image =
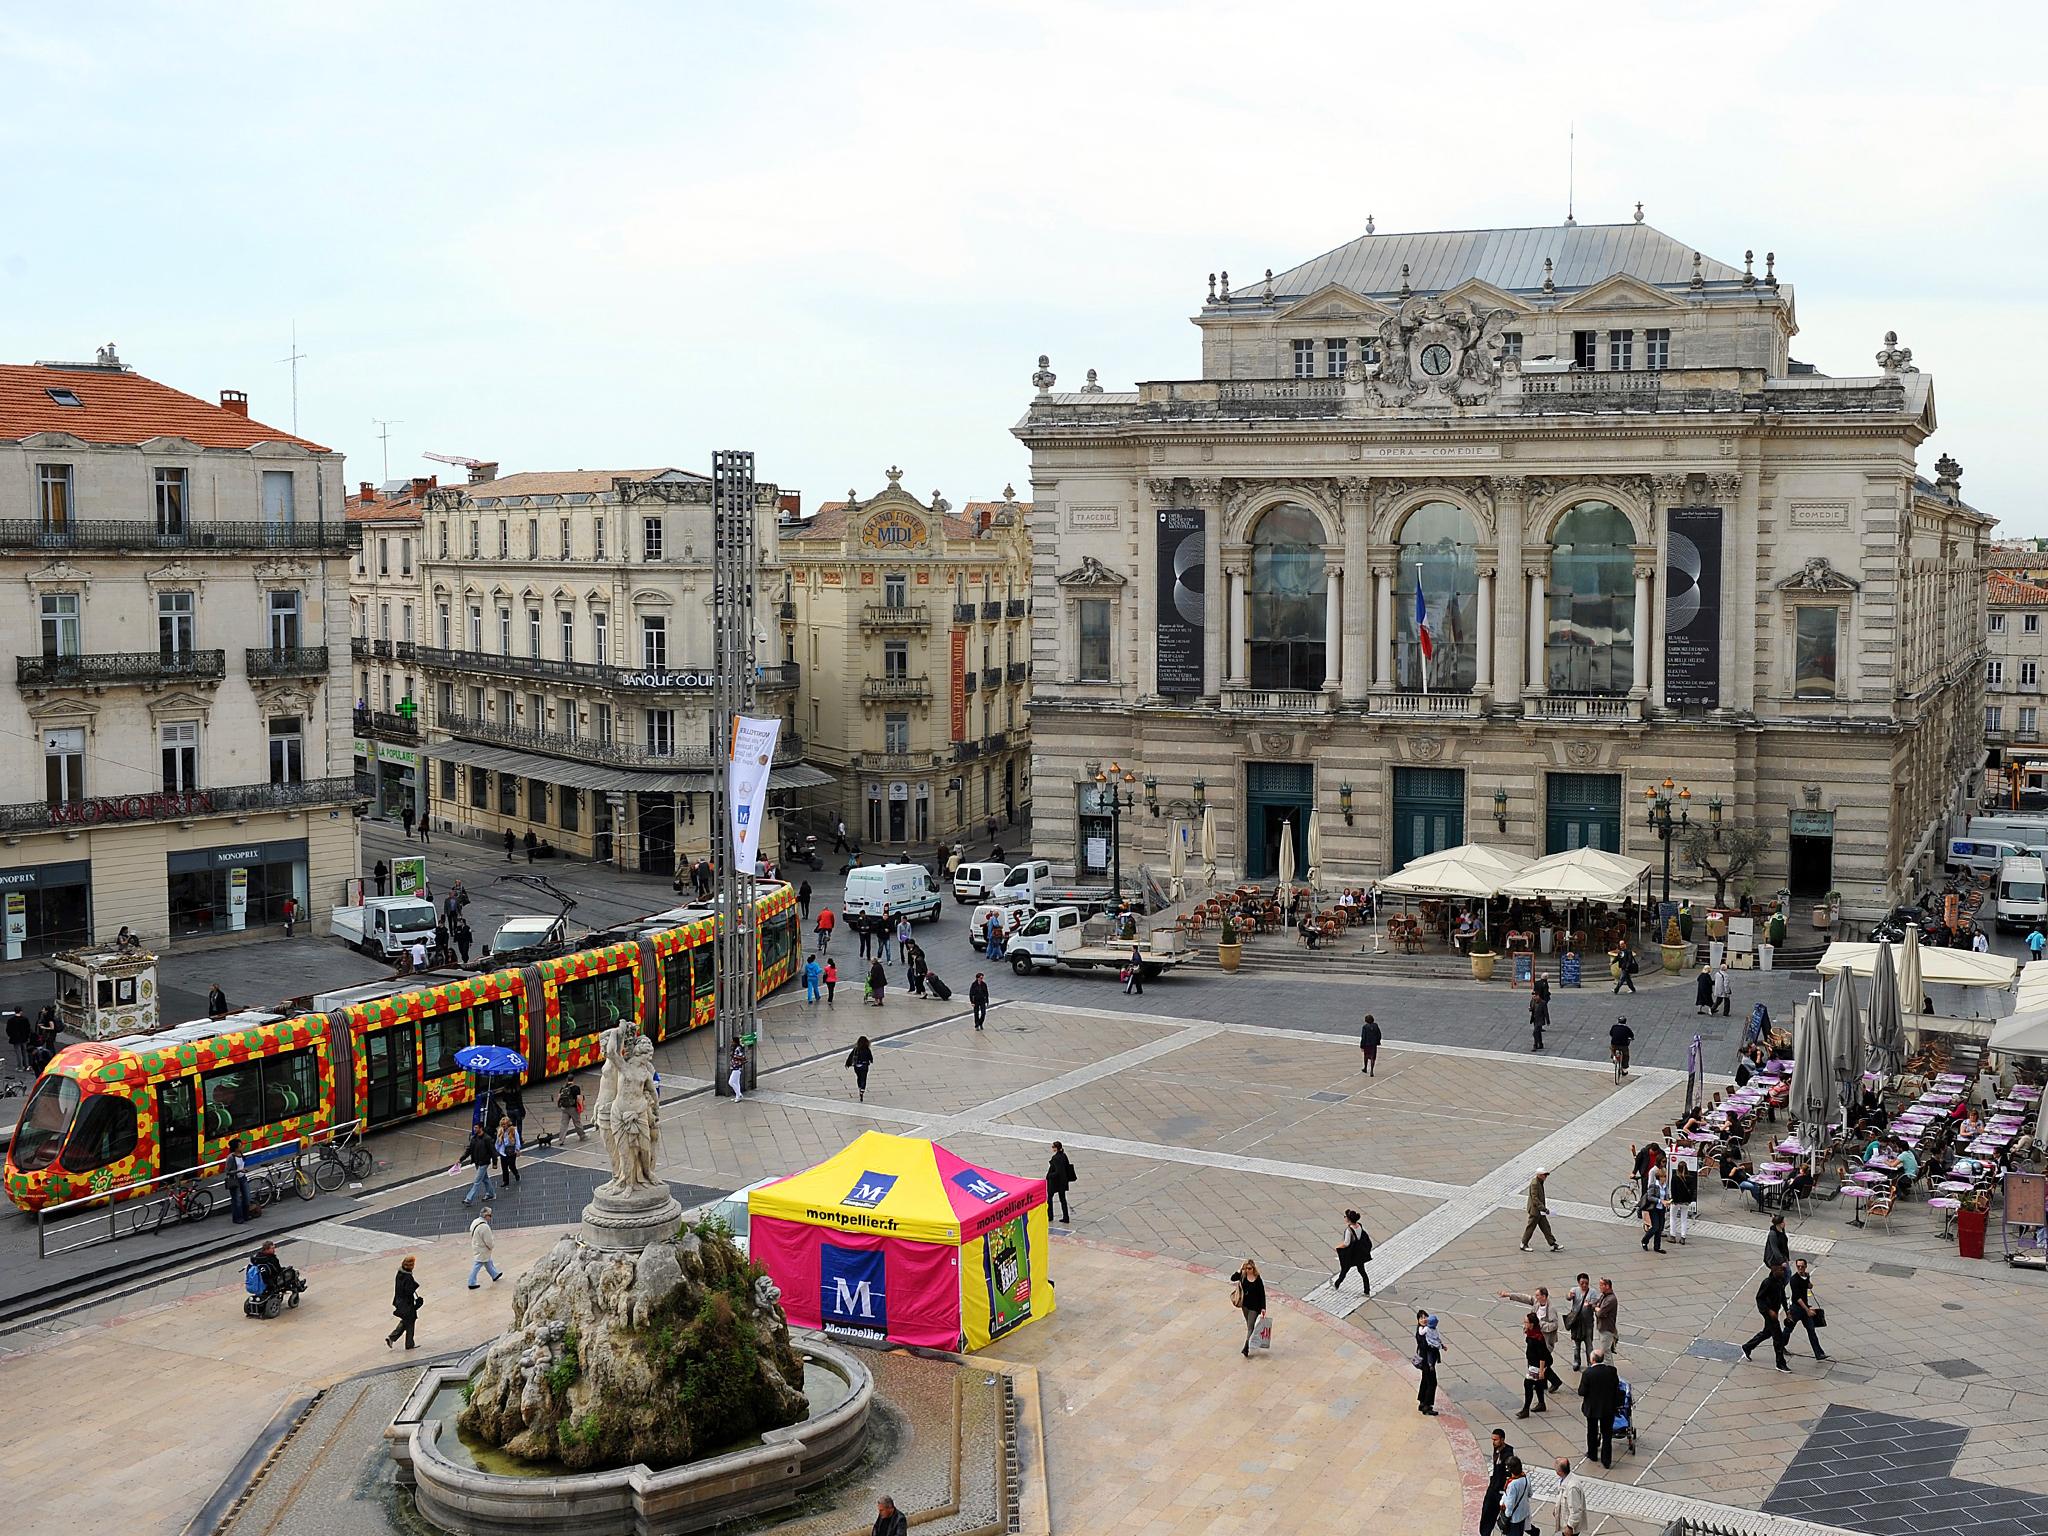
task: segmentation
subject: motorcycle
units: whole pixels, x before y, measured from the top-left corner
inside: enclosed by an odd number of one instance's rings
[[[801,839],[792,835],[785,840],[784,861],[790,863],[801,861],[814,871],[822,870],[822,859],[815,834]]]

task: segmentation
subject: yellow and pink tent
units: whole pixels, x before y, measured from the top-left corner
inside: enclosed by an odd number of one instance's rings
[[[870,1131],[809,1170],[752,1190],[747,1197],[750,1257],[778,1284],[789,1323],[834,1334],[945,1349],[975,1349],[1055,1309],[1049,1273],[1047,1192],[1043,1181],[978,1168],[931,1141]]]

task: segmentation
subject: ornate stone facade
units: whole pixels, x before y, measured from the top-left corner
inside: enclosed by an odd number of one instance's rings
[[[1642,224],[1417,236],[1369,235],[1232,298],[1227,287],[1202,304],[1203,376],[1116,392],[1056,393],[1048,359],[1017,434],[1033,452],[1033,691],[1037,853],[1076,866],[1107,827],[1092,805],[1091,763],[1114,756],[1152,781],[1159,814],[1127,819],[1125,853],[1162,865],[1169,823],[1213,807],[1224,864],[1270,875],[1282,823],[1298,838],[1313,812],[1332,877],[1369,879],[1444,841],[1487,840],[1536,854],[1589,841],[1652,858],[1640,792],[1669,775],[1693,788],[1693,806],[1774,833],[1756,889],[1842,890],[1851,911],[1876,910],[1937,866],[1945,822],[1977,789],[1983,643],[1981,558],[1991,521],[1961,501],[1958,472],[1919,479],[1914,454],[1936,427],[1931,379],[1889,338],[1878,375],[1830,379],[1791,358],[1795,297],[1774,271],[1715,263]],[[1113,623],[1109,669],[1077,667],[1081,580]],[[1176,609],[1162,621],[1161,585],[1172,565]],[[1201,592],[1201,623],[1184,624],[1188,586]]]

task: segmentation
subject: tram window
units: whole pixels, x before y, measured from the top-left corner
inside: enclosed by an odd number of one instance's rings
[[[626,969],[611,973],[560,984],[560,1034],[563,1039],[585,1037],[612,1027],[622,1020],[635,1017],[632,973]]]
[[[477,1004],[471,1011],[472,1039],[479,1045],[497,1045],[516,1050],[521,1049],[519,1013],[516,1004],[509,999]]]
[[[202,1078],[203,1130],[210,1137],[221,1138],[262,1125],[264,1120],[261,1108],[260,1076],[257,1063],[252,1062],[206,1073]]]
[[[317,1110],[321,1104],[316,1053],[308,1049],[206,1073],[202,1078],[206,1134],[217,1139],[244,1132]]]
[[[763,931],[761,970],[765,973],[781,962],[791,959],[796,945],[796,912],[792,909],[770,918]]]
[[[267,1119],[272,1121],[313,1112],[319,1108],[321,1100],[316,1054],[311,1050],[302,1050],[279,1057],[269,1058],[261,1062]]]
[[[137,1143],[137,1121],[133,1101],[117,1094],[103,1093],[87,1098],[74,1130],[64,1148],[62,1165],[67,1171],[81,1173],[105,1167],[131,1154]]]
[[[663,965],[665,1008],[664,1035],[670,1039],[688,1030],[691,1022],[690,993],[690,951],[684,949],[666,958]]]
[[[67,1077],[45,1075],[37,1084],[23,1110],[9,1155],[17,1171],[29,1172],[47,1168],[56,1160],[80,1100],[80,1092],[76,1081]]]
[[[693,967],[693,1006],[711,1006],[715,999],[715,946],[707,941],[691,951]]]
[[[454,1058],[456,1052],[468,1044],[463,1016],[459,1012],[426,1018],[422,1022],[422,1054],[425,1077],[434,1079],[461,1071]]]

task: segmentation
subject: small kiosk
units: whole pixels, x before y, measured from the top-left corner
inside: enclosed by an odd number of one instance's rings
[[[778,1284],[789,1323],[837,1336],[953,1350],[976,1349],[1053,1310],[1045,1183],[976,1167],[928,1140],[867,1132],[830,1159],[800,1173],[753,1190],[748,1194],[749,1256]]]
[[[59,953],[43,962],[58,976],[57,1006],[61,1031],[86,1040],[105,1040],[157,1031],[161,1026],[156,954],[141,949],[104,946]]]

